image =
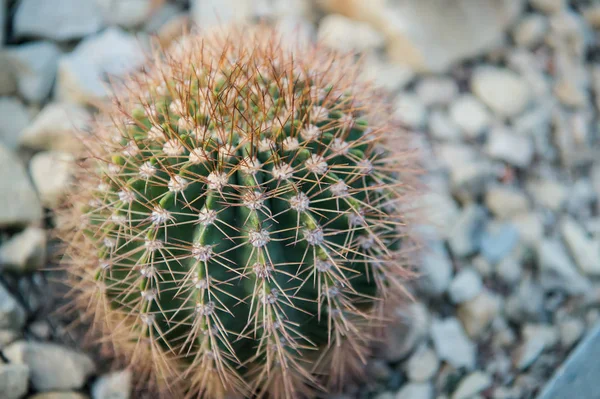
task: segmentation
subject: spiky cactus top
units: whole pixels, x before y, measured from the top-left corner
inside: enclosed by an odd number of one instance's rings
[[[187,36],[173,52],[159,52],[144,72],[130,77],[91,133],[76,187],[61,228],[69,245],[66,254],[79,306],[88,310],[105,341],[111,341],[116,354],[128,358],[142,381],[152,380],[169,397],[219,397],[229,392],[293,398],[340,382],[346,376],[358,372],[367,352],[373,328],[381,326],[383,303],[400,295],[408,272],[401,249],[411,240],[406,228],[405,200],[413,190],[414,164],[402,132],[389,119],[390,113],[374,91],[357,81],[352,58],[335,55],[321,47],[303,47],[294,52],[279,43],[277,35],[268,29],[206,36]]]

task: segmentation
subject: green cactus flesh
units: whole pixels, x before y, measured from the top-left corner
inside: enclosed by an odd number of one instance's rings
[[[284,396],[295,397],[299,384],[318,386],[311,374],[325,351],[348,338],[358,346],[367,344],[368,331],[361,327],[374,319],[374,308],[402,282],[405,272],[399,263],[403,218],[398,211],[403,189],[395,170],[397,152],[382,148],[391,125],[370,119],[368,105],[336,70],[343,61],[329,55],[297,63],[281,49],[258,47],[252,52],[232,44],[219,57],[207,55],[197,37],[197,53],[186,63],[171,57],[155,68],[154,74],[132,79],[129,97],[117,101],[109,122],[97,128],[82,188],[85,246],[93,248],[97,267],[86,267],[106,304],[104,313],[114,313],[138,346],[146,342],[174,365],[172,385],[183,384],[185,393],[214,395],[195,374],[209,370],[226,390],[267,392],[273,372],[281,370]]]

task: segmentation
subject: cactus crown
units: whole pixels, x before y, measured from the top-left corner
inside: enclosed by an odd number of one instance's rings
[[[77,294],[77,305],[88,310],[105,341],[110,340],[117,354],[126,356],[143,380],[148,376],[171,397],[218,397],[230,392],[295,398],[357,372],[366,355],[372,330],[381,325],[383,303],[403,293],[403,283],[408,273],[401,250],[410,238],[405,229],[407,217],[399,208],[412,190],[412,161],[401,131],[388,120],[389,111],[368,86],[358,84],[352,58],[336,55],[318,46],[298,48],[295,53],[279,43],[276,33],[268,30],[186,37],[172,52],[159,53],[148,69],[126,80],[112,107],[103,114],[89,139],[82,171],[62,228],[67,244],[68,269]],[[396,135],[394,145],[385,147],[392,133]]]

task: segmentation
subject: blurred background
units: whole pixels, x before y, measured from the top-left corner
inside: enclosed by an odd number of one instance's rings
[[[111,371],[97,357],[76,353],[62,321],[48,314],[52,306],[46,272],[52,247],[48,229],[53,223],[48,210],[58,203],[71,179],[73,153],[79,145],[73,131],[85,128],[108,96],[108,75],[117,78],[140,67],[153,37],[166,47],[176,43],[183,30],[196,27],[205,29],[229,23],[266,21],[291,40],[319,41],[334,49],[354,52],[363,64],[362,79],[373,81],[394,103],[397,117],[415,133],[415,145],[423,152],[429,190],[422,203],[432,223],[421,228],[428,243],[420,265],[423,276],[410,285],[416,300],[391,314],[393,333],[377,350],[367,369],[372,382],[358,386],[350,383],[338,398],[417,399],[470,399],[566,398],[561,380],[548,386],[552,374],[562,365],[581,383],[568,391],[571,398],[600,398],[600,374],[598,322],[600,318],[600,119],[600,2],[591,0],[0,0],[0,399],[129,398],[130,376],[127,371]]]

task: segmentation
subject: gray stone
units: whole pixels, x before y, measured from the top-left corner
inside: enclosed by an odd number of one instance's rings
[[[103,25],[101,16],[93,0],[24,0],[19,3],[14,20],[14,30],[16,37],[42,37],[57,41],[63,41],[81,38],[99,31]]]
[[[0,68],[0,95],[10,95],[16,92],[17,88],[17,69],[13,61],[8,52],[1,48],[0,49],[0,65],[2,65],[2,68]],[[2,6],[2,1],[6,0],[0,0],[0,6]]]
[[[508,219],[512,217],[526,213],[529,209],[529,201],[523,192],[513,187],[501,185],[496,185],[489,187],[485,195],[485,204],[496,217],[500,219]]]
[[[498,263],[511,253],[518,243],[519,238],[518,231],[511,223],[497,223],[493,224],[488,224],[488,227],[482,235],[481,242],[480,252],[489,263],[494,264]]]
[[[45,393],[39,393],[35,395],[29,397],[26,399],[88,399],[88,396],[80,393],[74,392],[47,392]]]
[[[402,89],[412,81],[415,76],[415,72],[407,66],[393,64],[393,63],[381,59],[374,55],[366,57],[361,73],[360,78],[364,81],[372,82],[377,88],[383,88],[391,92]]]
[[[433,378],[440,366],[440,362],[434,350],[424,345],[418,348],[411,356],[406,363],[406,372],[409,379],[413,382],[425,382]]]
[[[559,321],[558,326],[561,346],[567,349],[571,348],[575,343],[577,343],[584,333],[586,328],[585,324],[582,320],[572,317],[567,317],[566,319]]]
[[[577,347],[555,373],[551,380],[545,386],[538,397],[538,399],[558,399],[571,397],[575,393],[582,398],[592,398],[597,395],[597,391],[598,381],[600,377],[600,347],[600,323],[589,332],[584,341],[580,343]]]
[[[472,338],[477,338],[485,331],[500,311],[501,303],[500,298],[486,290],[482,290],[477,296],[460,304],[457,311],[457,316],[461,321],[464,328],[468,335]]]
[[[17,272],[23,272],[32,270],[36,270],[44,266],[46,259],[46,245],[47,241],[45,229],[37,227],[28,227],[23,231],[14,235],[0,246],[0,270],[11,270]]]
[[[444,320],[433,320],[431,327],[431,337],[438,355],[441,359],[446,361],[454,367],[459,368],[464,367],[468,369],[474,369],[476,358],[476,348],[465,333],[459,321],[455,318],[448,318]]]
[[[30,379],[34,388],[39,391],[68,390],[81,388],[89,377],[95,372],[95,366],[91,359],[87,356],[55,344],[26,341],[17,341],[3,350],[4,356],[12,363],[29,365],[31,373]]]
[[[25,395],[28,389],[29,368],[25,365],[13,364],[2,364],[0,361],[0,397],[3,399],[20,399]]]
[[[438,296],[444,293],[448,287],[452,278],[453,268],[451,260],[443,242],[437,240],[430,243],[424,251],[421,261],[421,266],[419,282],[419,286],[427,293],[432,296]]]
[[[529,213],[515,215],[512,220],[512,224],[517,228],[522,243],[529,248],[537,248],[538,245],[544,234],[544,230],[542,218],[538,213],[528,212]]]
[[[519,46],[528,47],[534,46],[540,43],[543,39],[548,30],[549,27],[547,18],[538,14],[526,14],[514,28],[512,34],[514,40]]]
[[[29,102],[39,103],[45,100],[50,93],[55,79],[58,59],[61,53],[60,49],[53,43],[44,41],[28,43],[10,48],[9,54],[14,59],[17,73],[17,83],[19,94]]]
[[[156,1],[152,0],[95,0],[96,4],[102,15],[105,22],[111,25],[118,25],[127,28],[132,28],[143,24],[151,15],[156,8]]]
[[[476,371],[463,378],[460,382],[456,390],[452,393],[451,399],[470,399],[475,397],[479,393],[485,390],[491,386],[493,381],[491,376],[486,373],[480,371]]]
[[[588,291],[591,287],[590,281],[580,274],[563,247],[558,241],[546,240],[542,240],[538,248],[538,258],[540,273],[540,280],[543,287],[547,290],[558,289],[573,295],[583,294]]]
[[[0,227],[19,225],[24,225],[39,222],[42,217],[42,208],[36,193],[32,186],[24,168],[21,163],[20,159],[1,144],[0,145]]]
[[[460,127],[467,138],[477,138],[490,126],[491,120],[491,116],[485,107],[478,99],[471,95],[466,94],[461,96],[452,103],[450,107],[450,115],[454,122]]]
[[[416,302],[409,305],[396,308],[391,316],[391,320],[385,339],[381,348],[381,356],[391,362],[395,362],[404,358],[413,351],[416,346],[425,338],[430,327],[430,316],[426,306],[418,302]]]
[[[508,69],[491,66],[490,65],[477,67],[474,71],[471,80],[471,88],[478,98],[489,107],[497,114],[504,117],[513,117],[522,113],[530,102],[531,98],[531,93],[526,81],[516,73]]]
[[[63,100],[85,104],[104,99],[109,94],[108,83],[104,76],[121,77],[137,69],[144,62],[144,54],[138,39],[126,32],[118,28],[109,28],[99,34],[85,39],[75,48],[73,52],[63,56],[59,59],[56,92],[57,97]]]
[[[30,171],[33,182],[39,194],[40,199],[43,205],[52,208],[56,207],[62,199],[71,182],[74,165],[74,160],[73,156],[65,152],[53,151],[45,151],[37,153],[33,156],[30,162]]]
[[[430,112],[428,120],[428,128],[434,138],[439,140],[448,141],[460,141],[461,135],[459,126],[453,121],[445,110],[436,109]]]
[[[519,261],[512,256],[508,256],[498,263],[495,268],[495,272],[499,279],[508,285],[512,285],[518,283],[522,275],[522,267]]]
[[[418,82],[415,88],[415,92],[421,101],[425,106],[444,105],[451,103],[454,98],[458,95],[459,90],[458,85],[455,80],[447,77],[437,76],[426,77]]]
[[[456,304],[459,304],[470,300],[477,296],[481,291],[483,287],[483,283],[480,275],[472,268],[465,268],[458,272],[450,284],[449,290],[448,290],[451,301]]]
[[[5,347],[18,339],[19,339],[20,333],[12,330],[6,329],[0,329],[0,351]]]
[[[519,324],[526,321],[536,321],[542,319],[544,308],[544,293],[540,285],[529,277],[524,277],[520,282],[515,293],[509,296],[505,302],[504,310],[507,318],[512,321]]]
[[[396,110],[395,114],[399,121],[411,128],[418,129],[422,127],[426,121],[427,113],[426,107],[421,102],[417,96],[413,94],[404,92],[399,94],[395,103]]]
[[[431,383],[408,383],[401,388],[396,395],[394,399],[433,399],[434,390]]]
[[[540,355],[545,350],[555,345],[558,341],[558,333],[555,328],[556,327],[539,324],[527,324],[523,329],[522,334],[524,338],[524,342],[515,350],[513,361],[516,367],[521,370],[527,369]]]
[[[565,186],[554,180],[533,180],[526,183],[527,190],[533,197],[536,202],[542,206],[554,211],[560,211],[564,205],[567,198],[567,189]]]
[[[479,250],[481,241],[481,233],[485,230],[486,218],[485,211],[480,207],[471,203],[465,207],[456,222],[449,236],[449,245],[453,254],[458,257],[465,257],[474,254]]]
[[[550,14],[556,13],[562,10],[566,7],[566,0],[529,0],[532,7],[545,13]]]
[[[23,327],[27,318],[26,312],[22,305],[14,298],[2,284],[0,284],[0,329],[9,329],[15,331],[20,331]]]
[[[260,3],[249,0],[193,0],[191,3],[191,16],[195,23],[202,29],[213,28],[233,23],[237,23],[246,21],[254,15],[256,5]]]
[[[577,266],[586,274],[596,276],[600,275],[600,241],[589,237],[581,225],[571,218],[565,217],[560,224],[560,229],[564,240]]]
[[[317,37],[323,44],[333,49],[343,52],[355,51],[356,52],[364,52],[371,51],[383,46],[385,40],[382,34],[374,29],[369,25],[365,23],[356,21],[338,14],[331,14],[324,17],[320,22]]]
[[[29,123],[30,119],[29,113],[25,107],[17,98],[11,97],[0,97],[0,119],[3,123],[0,123],[0,144],[2,144],[10,149],[15,149],[18,145],[20,136]]]
[[[497,127],[491,130],[486,146],[486,152],[491,157],[503,161],[520,168],[525,168],[530,165],[534,154],[534,149],[532,140],[528,137],[515,134],[505,127]]]
[[[78,105],[65,103],[50,103],[37,115],[31,124],[23,132],[20,139],[20,145],[26,147],[37,150],[53,150],[71,152],[76,151],[82,147],[81,141],[77,136],[83,132],[91,122],[91,117],[88,111],[84,108]]]
[[[92,387],[92,399],[130,399],[131,389],[132,389],[131,385],[132,375],[130,370],[124,370],[104,375],[96,380]]]

